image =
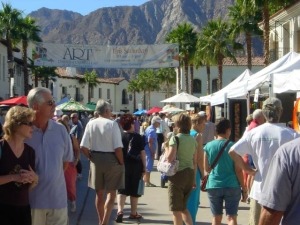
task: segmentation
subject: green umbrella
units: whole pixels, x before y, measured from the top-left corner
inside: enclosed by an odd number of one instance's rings
[[[91,109],[91,110],[95,111],[96,105],[96,103],[94,102],[88,102],[85,106]]]
[[[85,106],[71,98],[68,102],[63,103],[57,106],[56,107],[57,110],[68,111],[80,112],[87,111],[93,111],[93,110]]]

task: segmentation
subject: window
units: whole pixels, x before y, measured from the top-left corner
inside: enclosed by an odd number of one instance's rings
[[[107,89],[107,99],[110,99],[111,98],[110,93],[110,89]]]
[[[124,89],[122,91],[122,104],[129,104],[128,96],[127,91],[128,90]]]
[[[90,97],[93,98],[94,98],[94,87],[90,87]]]
[[[218,79],[213,79],[212,82],[212,93],[216,92],[217,90],[218,92]]]
[[[102,99],[102,88],[99,88],[98,91],[98,98],[101,99]]]
[[[196,93],[201,93],[202,91],[202,81],[198,79],[194,79],[193,84],[193,92]]]
[[[67,95],[67,87],[63,86],[62,89],[62,98],[66,97]]]
[[[75,101],[81,101],[80,98],[80,88],[78,87],[76,87],[75,94]]]

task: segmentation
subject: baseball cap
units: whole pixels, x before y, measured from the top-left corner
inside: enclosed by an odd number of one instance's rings
[[[197,114],[201,116],[206,116],[206,112],[205,111],[201,111]]]
[[[263,103],[262,110],[275,110],[282,109],[282,104],[280,99],[273,97],[269,98],[267,98]]]
[[[151,121],[152,126],[155,122],[161,123],[162,121],[160,117],[158,116],[154,116]]]

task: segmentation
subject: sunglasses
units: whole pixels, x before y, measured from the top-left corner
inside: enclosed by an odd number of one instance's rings
[[[20,125],[25,125],[31,127],[33,126],[33,122],[21,122]]]
[[[46,103],[48,106],[52,106],[55,105],[55,100],[48,100],[50,101],[46,101]]]

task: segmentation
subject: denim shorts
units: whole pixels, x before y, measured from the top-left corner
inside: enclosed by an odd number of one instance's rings
[[[239,188],[214,188],[212,189],[207,189],[208,199],[209,197],[211,211],[214,216],[221,215],[223,214],[223,202],[225,202],[225,207],[226,215],[232,216],[236,216],[237,214],[240,198],[241,200],[241,189]]]

